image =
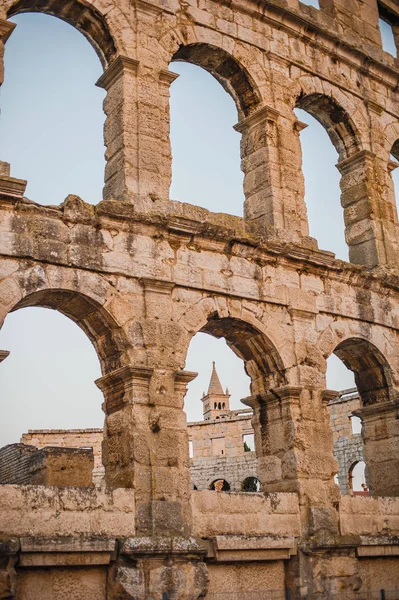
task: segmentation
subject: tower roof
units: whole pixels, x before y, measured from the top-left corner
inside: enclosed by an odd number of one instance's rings
[[[213,365],[211,377],[208,389],[207,395],[225,395],[219,379],[218,375],[216,371],[215,363],[213,360]]]

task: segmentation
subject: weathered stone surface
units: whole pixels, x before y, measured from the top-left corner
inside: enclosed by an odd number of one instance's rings
[[[29,306],[44,306],[58,310],[75,321],[95,344],[103,374],[97,383],[104,394],[105,427],[102,447],[105,490],[34,486],[1,486],[0,491],[0,532],[6,538],[32,536],[139,538],[151,540],[146,557],[117,553],[99,566],[62,566],[60,553],[44,551],[41,559],[30,557],[31,567],[13,566],[18,545],[12,550],[7,541],[1,549],[0,596],[22,600],[114,598],[192,600],[206,595],[208,566],[210,593],[273,590],[282,596],[288,586],[294,598],[332,598],[343,592],[353,594],[397,587],[397,510],[395,497],[399,496],[398,441],[399,329],[398,224],[389,156],[399,159],[398,62],[382,50],[378,16],[390,22],[398,45],[398,7],[390,0],[320,0],[320,11],[294,0],[230,3],[209,1],[177,3],[135,2],[1,0],[0,41],[0,79],[2,83],[4,46],[13,28],[6,17],[31,10],[46,12],[74,24],[94,46],[105,70],[98,83],[108,92],[104,103],[106,159],[104,200],[94,208],[72,194],[58,207],[44,207],[23,198],[24,181],[12,179],[5,163],[0,166],[0,323],[10,311]],[[252,407],[258,475],[265,494],[191,492],[188,434],[183,408],[186,387],[194,374],[183,371],[190,340],[199,331],[223,338],[243,360],[251,382],[251,395],[246,401]],[[209,70],[233,98],[237,107],[245,197],[244,218],[220,214],[170,200],[169,87],[176,77],[168,68],[173,59],[190,62]],[[352,264],[338,261],[308,236],[299,136],[302,126],[294,114],[295,107],[304,108],[324,125],[337,151],[347,241]],[[370,498],[341,497],[333,479],[337,471],[328,403],[333,399],[325,384],[326,359],[334,351],[356,375]],[[168,546],[156,553],[158,538],[188,540],[194,535],[212,538],[219,536],[248,536],[253,549],[258,536],[296,537],[298,553],[252,562],[240,554],[242,564],[222,563],[194,552],[190,545]]]

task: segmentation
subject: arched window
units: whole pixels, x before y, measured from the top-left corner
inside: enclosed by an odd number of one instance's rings
[[[390,411],[392,393],[392,374],[386,359],[375,345],[365,339],[357,338],[348,338],[341,342],[333,351],[336,356],[354,376],[354,384],[340,393],[338,397],[330,402],[329,407],[334,440],[334,451],[340,467],[338,475],[342,493],[349,493],[347,473],[349,469],[348,460],[358,462],[362,457],[367,465],[367,485],[373,495],[395,495],[398,483],[397,473],[394,468],[388,479],[383,473],[387,465],[383,450],[385,442],[388,453],[392,443],[390,436],[396,434],[387,422],[384,428],[376,430],[373,419],[376,406],[385,407],[382,419],[395,419],[396,414],[393,403]],[[328,377],[327,386],[335,390],[343,381],[347,385],[352,382],[339,375],[340,371],[336,369],[333,378]],[[361,416],[362,424],[362,435],[354,438],[351,420],[352,415]],[[375,442],[378,441],[379,452],[375,451]],[[380,434],[386,431],[385,436]]]
[[[5,46],[5,80],[2,88],[0,134],[0,152],[3,159],[10,163],[13,176],[28,181],[26,195],[41,204],[59,204],[70,194],[78,195],[86,202],[95,204],[101,200],[104,175],[104,151],[103,136],[104,114],[102,108],[104,91],[94,85],[102,72],[102,66],[89,42],[81,33],[64,21],[45,14],[20,14],[11,19],[18,25]],[[104,59],[104,54],[99,49],[99,53]]]
[[[232,457],[245,456],[244,439],[251,427],[251,409],[242,407],[239,400],[248,396],[256,397],[270,389],[285,384],[285,372],[280,357],[271,341],[259,330],[249,323],[231,317],[220,317],[216,314],[212,314],[200,331],[192,339],[187,356],[185,368],[190,371],[198,372],[199,376],[189,386],[185,401],[185,410],[190,421],[200,421],[199,415],[194,417],[194,409],[198,414],[201,409],[202,390],[207,389],[211,393],[215,391],[223,394],[226,384],[233,392],[230,409],[234,412],[219,421],[212,434],[220,433],[210,440],[204,441],[205,426],[200,428],[202,437],[199,444],[203,449],[203,458],[220,455],[222,449],[225,456]],[[217,368],[220,380],[215,388],[209,389],[209,368],[201,366],[213,356],[217,357]],[[254,469],[256,469],[256,456],[247,455],[247,462],[254,460]],[[238,415],[233,409],[242,408]],[[242,435],[237,437],[237,428],[241,431]],[[202,417],[206,424],[207,414]],[[227,399],[225,405],[229,411]],[[248,450],[254,450],[253,446]],[[262,480],[260,473],[258,478]]]
[[[243,492],[259,492],[261,488],[261,485],[259,480],[255,477],[251,476],[252,477],[247,477],[243,482],[241,488]]]
[[[349,491],[355,495],[369,495],[369,491],[366,483],[365,472],[365,465],[364,461],[358,461],[351,465],[348,473]]]
[[[230,491],[230,485],[226,480],[222,479],[219,479],[212,482],[209,488],[210,490],[220,492],[226,492]]]

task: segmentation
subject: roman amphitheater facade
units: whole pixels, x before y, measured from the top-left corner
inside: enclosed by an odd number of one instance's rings
[[[399,335],[398,223],[391,172],[399,155],[399,62],[383,52],[378,27],[379,11],[398,33],[399,8],[394,0],[320,0],[320,11],[293,0],[239,1],[116,0],[112,1],[1,0],[0,29],[3,45],[13,30],[9,17],[24,11],[41,11],[61,18],[76,26],[95,47],[105,70],[97,84],[108,92],[104,103],[106,156],[104,200],[94,207],[71,195],[59,206],[41,206],[24,198],[25,182],[12,178],[3,162],[0,179],[0,320],[23,306],[53,307],[75,321],[93,342],[101,362],[105,420],[103,449],[106,489],[7,485],[0,487],[1,569],[1,598],[71,600],[193,600],[200,597],[217,598],[242,591],[292,598],[361,598],[370,591],[399,590]],[[187,385],[196,375],[184,369],[190,339],[200,331],[224,338],[244,362],[251,381],[251,395],[244,401],[252,409],[261,493],[249,494],[191,491],[186,418],[182,408]],[[169,87],[174,82],[173,64],[174,60],[194,63],[211,72],[237,103],[245,197],[244,218],[215,213],[169,199],[171,160],[169,136]],[[339,154],[343,208],[351,263],[339,261],[308,235],[299,135],[301,127],[293,108],[302,107],[322,122]],[[326,359],[334,352],[354,372],[359,396],[370,499],[341,495],[333,479],[337,470],[327,404],[337,393],[325,388]]]

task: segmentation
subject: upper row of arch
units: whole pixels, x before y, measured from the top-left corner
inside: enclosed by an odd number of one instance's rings
[[[166,68],[171,61],[184,61],[200,66],[212,74],[235,101],[239,118],[246,117],[268,102],[272,103],[268,90],[263,89],[266,83],[264,66],[260,63],[260,55],[222,34],[212,36],[212,43],[209,43],[209,30],[199,25],[170,27],[159,33],[159,58]],[[47,0],[41,3],[34,0],[10,0],[2,5],[7,18],[26,12],[40,12],[60,18],[78,29],[88,40],[95,50],[105,71],[118,54],[135,57],[136,50],[132,32],[133,15],[122,10],[115,4],[110,12],[99,1],[99,8],[82,0],[73,0],[61,3],[57,0]],[[337,88],[312,76],[305,75],[293,80],[290,86],[291,106],[287,106],[288,116],[292,116],[292,109],[296,107],[305,109],[325,127],[341,159],[348,157],[360,150],[369,150],[369,137],[365,135],[369,128],[369,119],[361,105]],[[390,153],[399,159],[399,147],[397,154],[395,144],[399,138],[399,123],[393,121],[385,130],[387,159]]]

